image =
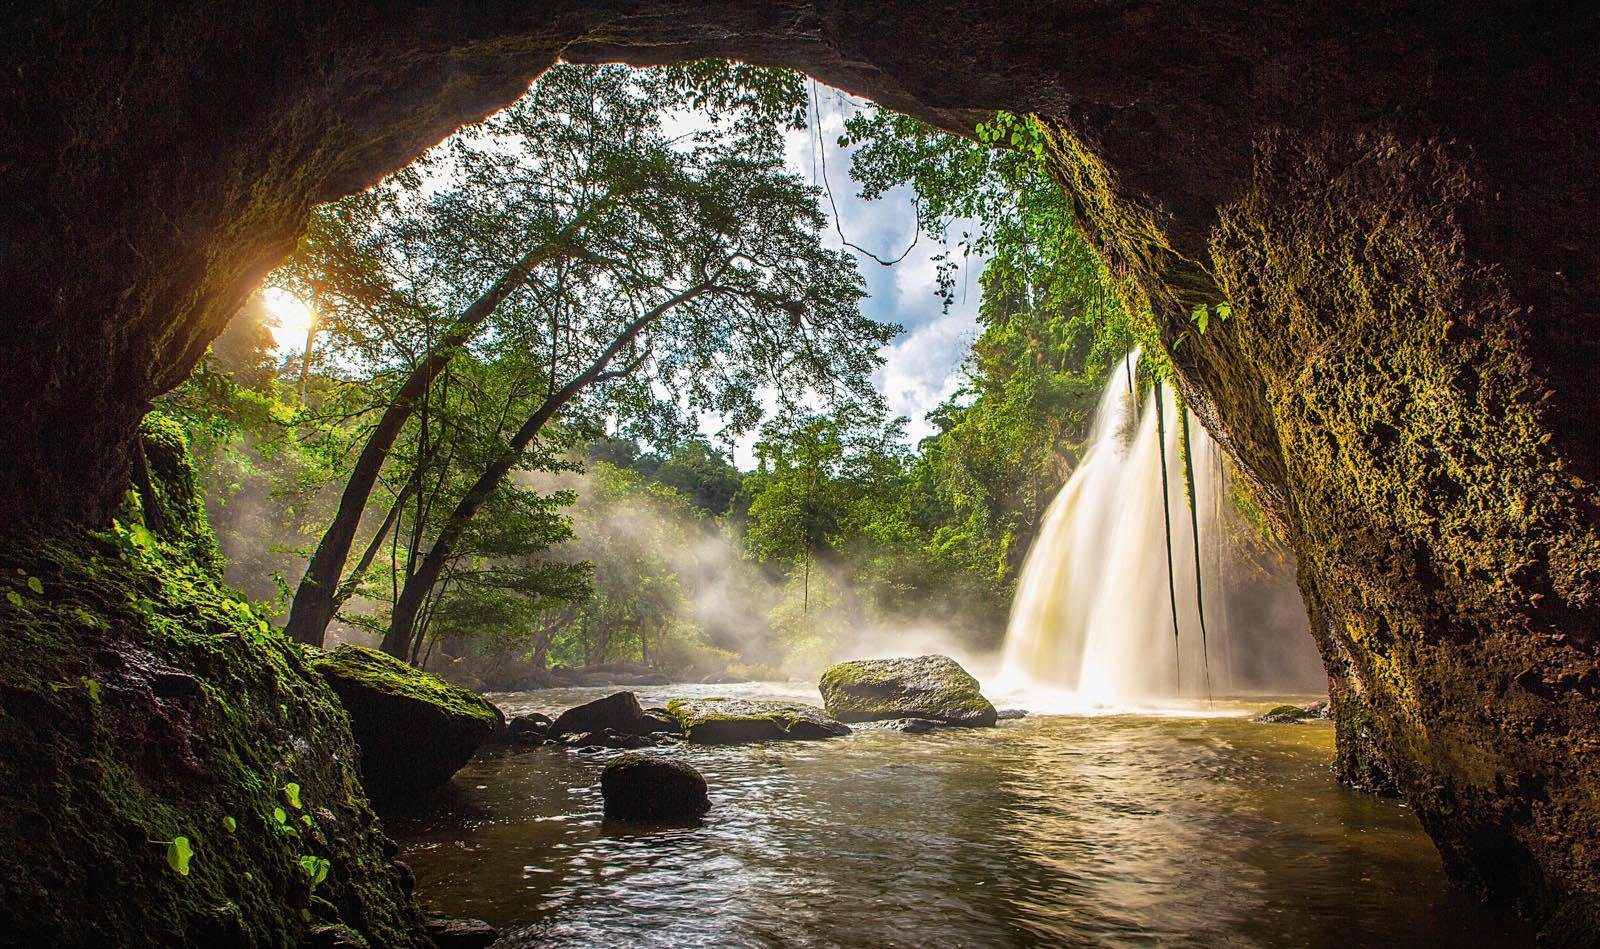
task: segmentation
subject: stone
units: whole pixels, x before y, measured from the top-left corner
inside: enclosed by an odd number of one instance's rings
[[[996,717],[998,721],[1013,720],[1017,720],[1025,718],[1030,714],[1026,710],[1018,709],[1001,709],[996,712]]]
[[[364,783],[375,801],[390,804],[416,797],[446,783],[472,756],[476,750],[505,726],[501,710],[481,697],[378,651],[345,643],[314,658],[311,664],[340,698],[361,751],[360,760]]]
[[[821,710],[813,706],[785,702],[714,698],[697,700],[674,700],[667,705],[688,741],[701,744],[716,744],[779,740],[808,740],[838,737],[850,734],[849,727],[824,715]]]
[[[608,728],[631,734],[646,734],[648,726],[643,710],[632,692],[624,691],[564,711],[554,721],[546,733],[551,737],[558,737],[577,732],[599,732]]]
[[[880,730],[895,731],[911,734],[923,734],[942,727],[948,727],[945,723],[923,718],[905,718],[901,719],[882,720],[871,724]]]
[[[1290,704],[1282,704],[1274,707],[1256,719],[1259,723],[1297,723],[1308,720],[1324,719],[1328,717],[1328,704],[1325,700],[1301,706]]]
[[[995,708],[980,692],[979,683],[956,662],[944,656],[930,655],[920,657],[855,661],[836,664],[824,672],[818,685],[828,714],[844,723],[907,718],[923,718],[958,726],[993,726],[998,718]]]
[[[498,936],[498,931],[483,920],[469,918],[457,918],[438,915],[430,915],[425,918],[425,931],[439,949],[484,949],[492,944]]]
[[[534,712],[515,716],[508,720],[505,731],[506,741],[512,744],[535,745],[542,743],[549,731],[552,721],[550,717],[541,713]]]
[[[653,754],[627,753],[608,761],[602,773],[601,787],[605,817],[632,822],[665,823],[694,820],[703,816],[711,807],[706,781],[699,771],[681,760]]]

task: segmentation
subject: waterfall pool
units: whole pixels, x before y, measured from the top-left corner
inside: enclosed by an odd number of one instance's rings
[[[1338,946],[1522,946],[1533,938],[1515,919],[1478,904],[1447,885],[1437,854],[1412,813],[1397,802],[1344,790],[1329,773],[1333,734],[1328,722],[1268,726],[1249,718],[1276,702],[1251,698],[1156,715],[1035,715],[990,729],[940,731],[921,736],[871,730],[829,741],[664,749],[702,770],[715,807],[698,827],[644,830],[604,822],[598,776],[609,756],[543,748],[483,754],[459,774],[445,794],[415,812],[385,819],[418,879],[418,896],[439,912],[482,917],[503,930],[502,946]],[[646,706],[677,696],[773,696],[817,702],[813,688],[796,686],[670,686],[635,690]],[[567,689],[493,696],[508,712],[559,710],[615,690]]]

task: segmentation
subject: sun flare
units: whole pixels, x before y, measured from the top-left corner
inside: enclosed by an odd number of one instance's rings
[[[306,337],[314,318],[310,307],[294,294],[274,287],[261,292],[273,322],[271,329],[275,342],[275,347],[280,354],[304,349]]]

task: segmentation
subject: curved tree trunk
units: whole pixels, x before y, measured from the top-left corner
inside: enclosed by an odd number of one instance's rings
[[[451,329],[411,372],[370,433],[343,489],[336,515],[321,538],[295,594],[285,632],[299,642],[322,646],[328,625],[338,607],[338,585],[367,504],[387,456],[419,400],[462,345],[471,339],[500,305],[534,269],[563,252],[570,237],[594,213],[597,204],[573,220],[554,237],[534,247],[463,312]]]

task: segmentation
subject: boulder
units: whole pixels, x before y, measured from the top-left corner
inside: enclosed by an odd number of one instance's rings
[[[390,803],[414,797],[447,782],[483,744],[505,726],[500,709],[477,695],[375,650],[346,643],[313,659],[312,666],[336,693],[347,714],[360,752],[360,763],[365,785],[375,801]]]
[[[657,755],[629,753],[613,758],[602,771],[601,787],[605,817],[627,821],[663,823],[699,819],[711,806],[705,779],[695,768],[681,761]]]
[[[578,732],[599,732],[608,729],[621,733],[634,734],[648,734],[654,723],[648,721],[633,692],[619,692],[612,695],[566,710],[558,716],[548,730],[548,737],[555,738]]]
[[[908,718],[929,719],[950,725],[969,726],[993,726],[997,719],[996,709],[980,694],[979,683],[958,664],[945,656],[930,655],[913,658],[862,660],[837,664],[824,671],[819,684],[827,714],[845,723]]]
[[[536,712],[510,717],[505,730],[506,741],[511,744],[528,745],[537,745],[543,742],[552,724],[550,717]]]
[[[776,740],[804,740],[837,737],[850,734],[850,727],[827,717],[816,707],[802,704],[738,699],[703,699],[699,700],[673,700],[668,706],[684,736],[693,743],[714,744]]]

